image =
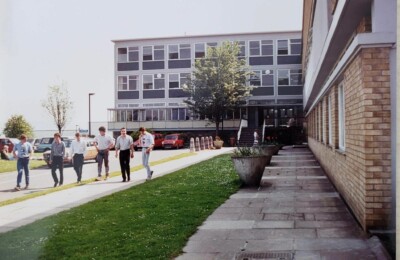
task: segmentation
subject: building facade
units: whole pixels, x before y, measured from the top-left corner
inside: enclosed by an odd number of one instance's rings
[[[212,48],[227,41],[239,43],[241,51],[239,57],[245,59],[254,73],[248,84],[258,87],[252,91],[252,96],[247,98],[240,109],[227,113],[223,124],[224,130],[237,130],[241,119],[247,119],[249,128],[259,127],[265,124],[271,127],[286,126],[291,118],[293,123],[299,125],[303,124],[301,54],[302,47],[301,38],[301,32],[279,32],[275,33],[256,33],[213,35],[117,40],[113,41],[115,48],[115,107],[108,110],[108,130],[117,132],[121,127],[125,127],[129,130],[135,130],[142,126],[158,131],[176,131],[183,132],[212,130],[216,127],[206,119],[192,113],[183,101],[190,96],[182,89],[194,68],[195,60],[205,57],[208,48]]]
[[[364,230],[389,229],[394,228],[395,200],[395,161],[396,151],[395,147],[396,125],[395,117],[396,97],[396,1],[390,0],[335,0],[327,1],[305,0],[303,12],[303,58],[304,108],[306,117],[309,146],[332,181],[349,206]]]

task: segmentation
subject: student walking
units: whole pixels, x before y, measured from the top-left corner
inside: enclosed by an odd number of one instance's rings
[[[24,171],[25,173],[25,183],[26,185],[24,189],[28,189],[29,185],[29,161],[33,151],[31,144],[27,141],[27,137],[23,133],[20,137],[20,143],[19,143],[14,146],[13,153],[14,158],[18,158],[17,163],[17,172],[18,170],[17,179],[17,185],[15,188],[16,192],[21,190],[20,184],[22,180],[22,175]]]
[[[102,177],[102,168],[103,162],[104,160],[105,172],[105,176],[104,180],[107,180],[109,177],[109,150],[113,148],[114,144],[114,139],[110,136],[105,134],[106,132],[105,128],[106,127],[103,126],[99,127],[99,135],[95,137],[94,142],[95,140],[95,146],[98,152],[97,158],[98,166],[98,176],[96,180],[100,181]]]
[[[130,181],[130,158],[134,158],[133,141],[132,137],[126,134],[126,128],[121,128],[121,135],[117,138],[115,146],[115,157],[118,158],[118,150],[119,152],[119,159],[121,170],[122,178],[122,182]]]
[[[81,139],[80,133],[79,132],[74,135],[76,139],[72,141],[70,151],[70,153],[72,157],[72,161],[74,169],[77,175],[77,184],[81,184],[82,173],[84,160],[87,150],[87,145],[85,141]]]
[[[145,168],[146,168],[147,172],[147,177],[146,181],[151,180],[153,173],[154,172],[150,169],[149,162],[150,152],[151,152],[154,146],[154,138],[152,134],[148,133],[144,127],[140,127],[139,129],[140,135],[139,139],[142,147],[142,163]]]
[[[61,140],[61,136],[59,133],[55,133],[54,136],[54,141],[51,146],[50,160],[49,162],[51,165],[51,171],[54,182],[54,187],[56,187],[59,183],[59,186],[63,185],[63,172],[64,164],[63,164],[65,153],[65,143]],[[57,168],[58,169],[60,174],[60,178],[58,179],[56,172]]]
[[[259,138],[258,131],[259,130],[255,129],[253,134],[254,138],[254,142],[253,145],[256,146],[259,144]]]

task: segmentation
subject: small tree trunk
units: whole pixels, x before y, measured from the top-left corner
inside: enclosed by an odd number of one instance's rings
[[[215,122],[216,130],[216,136],[220,135],[219,134],[219,123],[221,122],[217,121]]]
[[[62,128],[59,124],[57,127],[58,127],[58,132],[59,130],[60,135],[62,135]]]

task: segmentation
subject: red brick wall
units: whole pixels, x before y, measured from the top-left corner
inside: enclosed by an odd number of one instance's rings
[[[318,133],[309,133],[309,145],[324,169],[348,204],[364,229],[388,227],[391,208],[391,185],[390,100],[390,89],[389,48],[368,48],[360,51],[344,71],[342,84],[344,88],[345,100],[345,151],[338,151],[338,107],[337,86],[333,86],[329,92],[307,117],[310,128],[318,129]],[[329,94],[331,96],[332,116],[332,144],[323,143],[321,133],[325,132],[328,141],[328,111],[327,98]],[[327,117],[324,125],[317,121],[322,120],[322,116],[315,116],[323,113]],[[317,126],[323,125],[321,130]]]

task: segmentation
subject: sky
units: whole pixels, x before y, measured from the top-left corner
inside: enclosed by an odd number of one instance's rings
[[[0,135],[7,120],[13,115],[23,115],[35,130],[57,130],[54,122],[41,105],[46,98],[49,86],[65,82],[74,106],[65,130],[73,130],[77,126],[83,129],[88,129],[88,93],[95,92],[91,99],[91,122],[107,122],[107,108],[114,108],[114,52],[112,40],[157,37],[210,34],[301,30],[302,22],[302,0],[145,0],[0,0]]]

